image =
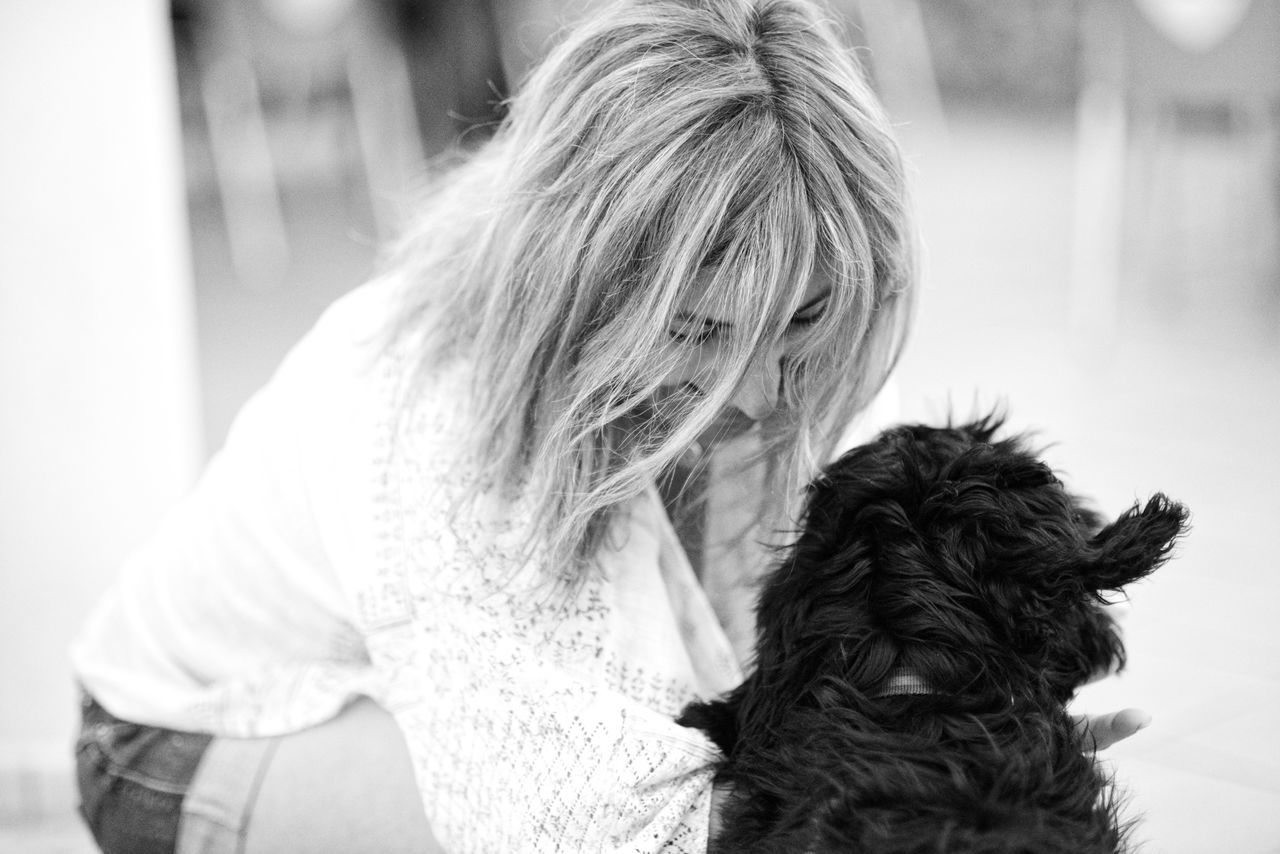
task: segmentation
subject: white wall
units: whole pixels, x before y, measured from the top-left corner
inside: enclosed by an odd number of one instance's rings
[[[201,460],[193,308],[176,89],[165,0],[4,0],[0,13],[0,785],[0,815],[41,807],[41,784],[68,798],[64,783],[40,783],[68,771],[77,699],[65,655],[70,637],[124,555],[192,481]]]

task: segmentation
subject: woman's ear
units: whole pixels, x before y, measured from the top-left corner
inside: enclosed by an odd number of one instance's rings
[[[1152,572],[1167,560],[1177,539],[1186,532],[1189,513],[1184,506],[1159,493],[1149,499],[1145,507],[1134,506],[1125,512],[1113,523],[1105,527],[1091,540],[1085,577],[1095,590],[1115,590]]]

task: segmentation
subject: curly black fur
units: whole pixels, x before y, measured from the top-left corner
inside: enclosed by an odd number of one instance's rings
[[[1114,852],[1124,847],[1125,831],[1113,789],[1063,707],[1090,675],[1124,666],[1124,649],[1102,595],[1149,574],[1167,559],[1188,518],[1184,507],[1159,494],[1104,526],[1018,438],[994,439],[1002,420],[994,415],[963,426],[895,428],[833,463],[810,487],[803,529],[761,591],[755,671],[725,699],[688,706],[679,722],[703,729],[726,754],[717,779],[733,786],[716,849],[722,852],[869,852],[876,854]],[[928,685],[928,694],[886,693],[894,674],[912,674]]]

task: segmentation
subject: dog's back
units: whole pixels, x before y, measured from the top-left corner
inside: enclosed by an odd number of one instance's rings
[[[999,420],[987,419],[959,427],[902,426],[845,455],[811,485],[803,530],[761,591],[756,671],[724,701],[691,705],[681,720],[706,731],[727,754],[720,775],[736,792],[725,812],[722,851],[1001,852],[1115,851],[1122,846],[1123,830],[1112,791],[1062,706],[1090,676],[1122,666],[1125,653],[1111,620],[1101,609],[1102,595],[1144,576],[1164,561],[1185,524],[1186,510],[1160,495],[1104,527],[1018,439],[995,440]]]

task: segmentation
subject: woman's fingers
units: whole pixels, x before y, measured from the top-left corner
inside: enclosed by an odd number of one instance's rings
[[[1150,724],[1151,716],[1144,710],[1131,708],[1103,715],[1089,716],[1083,715],[1075,717],[1076,726],[1085,738],[1086,746],[1092,746],[1094,750],[1102,750],[1132,735]]]

